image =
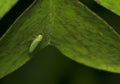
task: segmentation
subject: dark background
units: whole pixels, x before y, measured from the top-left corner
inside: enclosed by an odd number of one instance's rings
[[[113,73],[99,70],[88,67],[81,64],[77,63],[61,54],[56,48],[49,46],[48,46],[40,52],[38,56],[38,53],[33,59],[23,66],[16,71],[0,80],[0,84],[120,84],[120,74]],[[0,35],[1,37],[4,33],[15,20],[33,1],[34,0],[21,0],[3,17],[0,21]],[[113,26],[115,30],[119,33],[120,33],[120,26],[119,21],[120,23],[120,17],[116,15],[110,11],[97,4],[92,0],[78,0],[85,4],[92,10],[105,20],[112,26]]]

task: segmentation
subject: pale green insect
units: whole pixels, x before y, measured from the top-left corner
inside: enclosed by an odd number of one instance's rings
[[[42,41],[43,37],[42,35],[38,35],[33,41],[30,46],[29,51],[31,53],[35,50],[39,43]]]

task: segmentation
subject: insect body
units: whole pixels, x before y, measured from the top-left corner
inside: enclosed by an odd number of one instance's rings
[[[41,41],[42,41],[43,36],[42,35],[38,35],[33,41],[30,46],[29,51],[31,54],[33,52],[40,42]]]

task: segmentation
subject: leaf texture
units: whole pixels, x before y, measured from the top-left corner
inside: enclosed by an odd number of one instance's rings
[[[91,11],[84,5],[77,0],[37,0],[37,1],[33,3],[29,9],[30,10],[27,9],[15,22],[5,34],[0,41],[0,78],[1,78],[17,69],[18,68],[28,61],[32,55],[33,57],[35,52],[40,52],[38,51],[48,45],[54,46],[55,47],[59,50],[66,56],[78,62],[95,68],[104,70],[114,72],[120,73],[120,55],[119,57],[120,51],[120,38],[118,34],[104,21],[99,17]],[[33,41],[39,34],[43,35],[43,39],[33,53],[29,53],[29,49],[31,44]]]

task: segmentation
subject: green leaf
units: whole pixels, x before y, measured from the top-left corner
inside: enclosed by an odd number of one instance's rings
[[[95,0],[97,3],[105,7],[110,10],[116,14],[120,16],[120,0]]]
[[[44,17],[42,15],[40,16],[38,12],[40,10],[38,10],[39,8],[37,3],[36,5],[32,10],[28,11],[27,10],[29,9],[25,10],[28,12],[25,12],[24,11],[23,16],[19,17],[16,21],[4,35],[1,39],[0,42],[0,78],[1,78],[8,74],[12,72],[24,64],[29,60],[31,59],[31,57],[35,54],[33,53],[34,54],[29,53],[29,50],[32,43],[36,38],[39,34],[42,34],[44,37],[41,43],[42,44],[37,47],[38,49],[38,50],[44,47],[48,44],[48,35],[44,33],[48,32],[44,30],[44,28],[46,24],[46,23],[43,22]],[[30,8],[34,3],[29,7]],[[40,22],[41,20],[41,24],[39,24]],[[43,9],[42,9],[43,11],[45,10]]]
[[[120,51],[120,38],[118,34],[105,22],[99,17],[88,9],[87,7],[82,4],[77,0],[38,0],[35,4],[35,2],[20,16],[11,27],[5,34],[0,41],[0,78],[12,72],[21,66],[26,62],[33,56],[35,52],[39,52],[40,50],[41,49],[48,45],[54,46],[55,47],[59,50],[66,56],[80,63],[96,68],[109,71],[116,72],[120,73],[120,55],[119,57]],[[31,45],[31,44],[40,33],[44,37],[37,47],[33,52],[34,53],[29,53],[29,49]]]
[[[15,3],[19,0],[0,0],[0,19],[9,11],[14,4],[17,4]]]

